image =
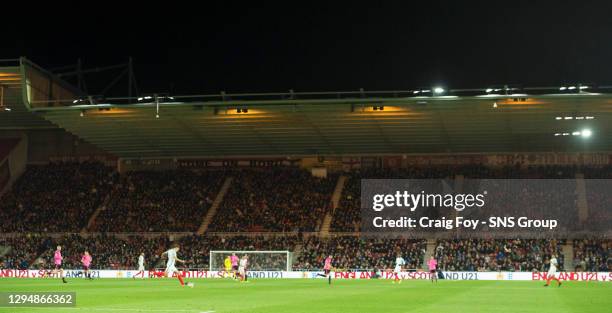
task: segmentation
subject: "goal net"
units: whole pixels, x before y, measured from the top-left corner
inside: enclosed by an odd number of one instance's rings
[[[210,270],[224,270],[224,262],[225,258],[235,253],[240,259],[244,255],[248,255],[248,271],[291,271],[292,265],[292,253],[289,251],[224,251],[210,250],[210,258],[209,262]]]

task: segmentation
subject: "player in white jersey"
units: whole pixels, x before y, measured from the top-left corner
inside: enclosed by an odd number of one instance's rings
[[[185,263],[185,261],[178,258],[177,253],[180,247],[176,246],[171,249],[163,253],[162,255],[166,254],[168,259],[167,262],[165,272],[166,277],[175,273],[177,274],[177,277],[181,285],[181,286],[185,286],[185,282],[184,282],[182,274],[179,272],[175,265],[176,261],[183,263]],[[192,287],[193,287],[193,283],[187,283],[187,286]]]
[[[557,255],[555,254],[554,253],[549,261],[549,271],[548,269],[546,284],[543,286],[547,287],[550,285],[550,281],[555,279],[558,283],[558,287],[560,287],[562,283],[561,282],[559,278],[557,276],[557,268],[558,264],[557,259]]]
[[[135,278],[140,275],[144,280],[144,274],[145,268],[144,263],[145,261],[144,252],[141,252],[141,253],[138,258],[138,272],[133,276],[134,280]]]
[[[240,259],[239,264],[238,272],[239,274],[241,283],[242,282],[247,282],[247,271],[248,261],[248,257],[249,256],[245,255]]]
[[[402,258],[400,254],[398,254],[396,258],[395,263],[394,273],[395,277],[393,282],[394,284],[397,280],[398,283],[402,283],[401,282],[399,275],[402,271],[402,267],[406,264],[405,260]]]

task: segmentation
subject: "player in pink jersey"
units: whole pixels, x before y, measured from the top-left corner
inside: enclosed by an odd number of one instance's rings
[[[85,251],[81,259],[81,262],[83,265],[84,276],[89,279],[92,280],[92,278],[90,272],[90,267],[92,260],[92,258],[88,251]]]
[[[230,257],[232,268],[232,274],[234,279],[236,279],[237,278],[238,270],[239,257],[234,253],[232,253],[232,255]]]
[[[54,260],[55,268],[51,274],[55,274],[59,272],[62,279],[63,283],[67,283],[67,282],[64,276],[64,272],[62,268],[62,262],[63,258],[61,252],[61,246],[58,245],[54,253]]]
[[[330,274],[332,267],[332,257],[330,254],[325,260],[323,270],[324,270],[324,274],[317,274],[317,276],[326,277],[328,278],[328,284],[331,284],[331,274]]]
[[[434,257],[433,254],[428,262],[428,267],[430,272],[430,276],[432,283],[433,283],[435,279],[436,284],[438,280],[437,273],[437,261]]]

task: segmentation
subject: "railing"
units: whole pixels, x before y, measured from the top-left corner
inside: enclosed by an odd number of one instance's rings
[[[508,88],[498,92],[491,91],[487,92],[490,88],[461,89],[453,89],[439,93],[435,93],[427,89],[423,92],[415,90],[367,91],[305,92],[255,93],[243,93],[227,94],[222,92],[218,94],[184,95],[173,95],[173,96],[157,94],[141,97],[106,97],[99,95],[93,95],[83,96],[71,99],[54,99],[53,101],[64,105],[64,109],[80,109],[122,106],[128,105],[145,107],[156,106],[182,106],[186,105],[197,106],[236,106],[254,104],[260,106],[290,104],[322,104],[344,102],[357,104],[366,102],[373,104],[384,101],[401,100],[412,100],[416,101],[461,99],[461,97],[473,97],[487,99],[497,99],[554,96],[591,96],[612,91],[612,85],[600,86],[583,86],[589,89],[577,89],[581,85],[577,84],[572,90],[559,90],[564,87],[540,87]],[[45,100],[35,102],[38,107],[44,107]]]
[[[394,90],[371,90],[361,89],[353,91],[296,92],[292,90],[284,92],[244,93],[227,93],[223,91],[216,94],[172,95],[165,93],[152,93],[140,96],[116,97],[106,97],[102,95],[88,95],[62,80],[60,75],[53,74],[23,57],[11,59],[0,59],[0,65],[14,63],[33,70],[57,86],[56,90],[62,90],[61,94],[68,97],[62,97],[56,94],[48,94],[48,90],[41,90],[30,82],[30,88],[40,95],[31,100],[32,107],[43,109],[49,106],[72,108],[103,104],[112,106],[119,105],[211,105],[228,104],[237,105],[255,102],[259,105],[274,104],[304,100],[314,100],[334,102],[339,100],[356,101],[360,99],[375,103],[378,100],[398,98],[396,99],[439,99],[475,96],[480,96],[497,98],[554,95],[592,95],[612,90],[612,85],[599,85],[591,83],[569,83],[562,86],[526,87],[514,84],[499,85],[493,85],[481,88],[468,88],[446,89],[444,87],[430,86],[412,89]],[[23,74],[28,76],[28,70]]]
[[[20,59],[18,58],[12,59],[8,58],[10,59],[0,59],[0,66],[14,66],[16,67],[20,65]],[[14,63],[16,64],[11,64]]]

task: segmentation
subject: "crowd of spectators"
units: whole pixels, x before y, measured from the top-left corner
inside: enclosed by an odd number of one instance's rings
[[[10,191],[3,196],[0,202],[0,232],[78,232],[85,226],[93,211],[97,208],[116,182],[117,174],[112,169],[97,162],[69,162],[67,163],[52,163],[45,165],[34,165],[28,166],[25,172],[13,185]]]
[[[185,266],[192,268],[209,268],[209,250],[294,250],[299,256],[293,264],[294,269],[319,269],[328,255],[334,256],[334,267],[346,269],[391,269],[398,254],[408,261],[407,268],[422,268],[426,244],[425,240],[359,238],[355,236],[309,237],[302,241],[300,233],[319,231],[325,215],[330,212],[331,199],[338,176],[333,174],[326,178],[313,177],[309,171],[294,168],[248,169],[233,172],[173,170],[167,171],[118,173],[100,163],[89,162],[75,163],[69,162],[30,166],[0,201],[0,233],[18,232],[24,235],[0,237],[0,248],[2,268],[49,268],[53,250],[57,244],[64,246],[65,266],[69,268],[78,267],[81,255],[86,249],[92,254],[94,268],[135,268],[138,255],[144,251],[148,266],[162,265],[161,253],[174,242],[165,236],[150,237],[144,235],[120,236],[112,232],[195,232],[215,199],[225,178],[233,175],[233,181],[208,229],[213,235],[182,236],[178,241],[188,262]],[[574,240],[574,263],[566,265],[561,248],[564,241],[525,240],[464,239],[436,241],[435,254],[443,271],[544,271],[552,254],[556,252],[561,269],[572,270],[571,266],[586,271],[603,271],[612,269],[610,240]],[[492,168],[479,165],[462,166],[432,166],[403,169],[367,169],[345,173],[348,177],[338,208],[333,211],[331,232],[354,232],[360,229],[360,196],[361,180],[368,178],[410,178],[415,179],[452,178],[462,174],[466,179],[489,178],[575,178],[576,173],[584,173],[586,178],[612,178],[612,167],[584,168],[557,166]],[[489,188],[495,205],[484,211],[473,210],[462,213],[467,217],[516,215],[517,198],[521,199],[521,212],[529,212],[530,219],[552,216],[568,221],[578,221],[580,211],[576,211],[578,183],[573,179],[550,193],[552,183],[528,188],[512,193],[496,192],[499,186]],[[608,185],[597,181],[587,181],[585,185],[588,217],[585,223],[574,223],[581,230],[587,229],[609,231],[611,217]],[[56,238],[27,234],[51,232],[74,233],[81,231],[98,206],[103,208],[89,231],[102,233],[89,236],[72,235]],[[272,237],[252,236],[220,236],[214,232],[259,232],[279,232]],[[251,260],[252,269],[263,269],[271,264],[265,258]],[[286,261],[279,257],[271,266],[279,266]],[[286,235],[281,232],[295,232],[300,235]]]
[[[303,239],[296,235],[246,236],[241,235],[229,236],[190,235],[173,240],[166,236],[152,236],[134,235],[117,237],[113,235],[80,235],[74,234],[56,238],[34,235],[13,236],[0,238],[0,268],[25,269],[53,269],[53,253],[57,245],[61,245],[64,258],[64,268],[72,269],[81,268],[80,257],[88,250],[93,257],[92,267],[96,269],[136,269],[139,254],[144,252],[147,268],[163,267],[166,260],[161,254],[176,244],[180,246],[179,256],[188,262],[177,265],[182,268],[199,269],[209,269],[210,251],[288,251],[295,254],[292,264],[294,270],[321,270],[326,257],[332,255],[334,268],[348,271],[362,269],[381,271],[392,269],[398,255],[406,260],[405,269],[425,269],[424,258],[427,247],[426,240],[415,239],[363,238],[356,236],[335,236],[328,238],[312,236]],[[574,261],[567,265],[562,248],[566,241],[556,240],[517,239],[513,240],[458,239],[454,240],[437,240],[433,253],[442,271],[547,271],[551,256],[556,253],[560,271],[612,271],[612,241],[589,239],[573,241]],[[250,270],[283,270],[287,264],[286,253],[270,254],[251,254]],[[229,253],[218,253],[213,270],[222,270],[223,258]]]
[[[293,235],[265,237],[259,236],[230,236],[226,237],[198,235],[184,236],[172,242],[168,236],[154,236],[132,235],[119,237],[112,235],[101,234],[84,236],[77,234],[71,234],[57,238],[34,236],[20,236],[0,238],[0,253],[6,253],[0,259],[0,268],[31,269],[53,269],[53,254],[58,245],[62,247],[63,263],[64,268],[71,269],[81,268],[80,260],[86,250],[93,256],[92,267],[98,269],[137,269],[137,260],[140,253],[145,253],[146,268],[164,267],[166,258],[161,256],[163,252],[176,245],[180,247],[179,256],[186,260],[185,264],[177,264],[178,268],[209,269],[209,255],[211,250],[251,251],[286,251],[293,252],[298,241],[298,237]],[[271,258],[266,255],[252,258],[250,262],[250,269],[257,270],[285,269],[287,265],[286,254],[279,253]],[[219,268],[214,269],[220,270],[224,260],[218,260]]]
[[[354,236],[342,236],[325,239],[317,237],[311,237],[306,240],[303,245],[296,263],[292,264],[294,268],[307,270],[316,269],[322,269],[326,256],[332,256],[334,267],[347,270],[363,269],[376,270],[383,270],[392,269],[397,256],[400,255],[405,259],[406,263],[405,267],[409,269],[417,269],[422,267],[424,255],[426,251],[426,240],[399,239],[387,239],[361,238]]]
[[[464,169],[461,167],[437,166],[431,167],[417,167],[402,169],[396,169],[378,168],[358,170],[347,173],[348,178],[345,184],[340,202],[339,207],[334,210],[333,215],[331,230],[337,232],[350,232],[359,231],[361,226],[361,198],[361,179],[439,179],[452,178],[458,171],[463,170],[471,169],[471,167]]]
[[[108,232],[150,232],[173,231],[195,231],[201,224],[204,216],[210,207],[223,182],[224,172],[220,171],[182,171],[166,171],[130,172],[123,175],[113,191],[108,202],[96,219],[93,231]]]
[[[612,170],[608,168],[592,169],[573,166],[520,166],[488,167],[481,165],[463,165],[461,166],[437,166],[415,167],[403,169],[387,169],[383,168],[356,170],[346,174],[348,178],[344,188],[339,207],[334,210],[331,228],[333,232],[348,232],[359,231],[361,226],[361,202],[360,195],[362,179],[453,179],[460,175],[464,177],[463,189],[476,188],[489,191],[488,205],[481,210],[471,208],[469,217],[478,218],[493,216],[518,216],[528,212],[532,219],[546,219],[554,216],[561,222],[560,229],[573,230],[587,227],[574,222],[578,219],[576,180],[571,180],[579,172],[586,172],[597,177],[612,177]],[[591,201],[598,208],[590,212],[591,223],[587,228],[595,223],[600,226],[607,225],[612,217],[607,207]],[[608,187],[598,184],[590,194],[600,197],[608,193],[595,189]],[[545,184],[534,179],[557,179],[557,181]],[[506,179],[524,179],[521,183]],[[487,181],[478,181],[474,179],[487,179]],[[600,171],[611,171],[605,174]]]
[[[612,240],[608,239],[608,240],[583,239],[583,240],[573,240],[574,260],[574,266],[576,270],[595,272],[600,271],[612,271]]]
[[[110,168],[95,162],[68,162],[29,166],[22,176],[0,200],[0,232],[77,232],[81,230],[98,207],[103,207],[89,231],[100,232],[188,232],[197,230],[220,189],[225,177],[235,177],[209,228],[213,232],[238,232],[261,231],[281,232],[302,231],[319,231],[324,217],[330,211],[331,199],[338,175],[333,173],[327,178],[313,177],[309,171],[293,168],[247,169],[231,172],[220,170],[198,171],[178,170],[131,172],[120,175]],[[530,218],[549,218],[553,216],[564,223],[557,229],[571,231],[584,230],[607,231],[612,220],[606,183],[587,181],[586,190],[588,217],[580,223],[572,222],[580,219],[576,206],[578,197],[576,180],[567,180],[551,193],[549,184],[543,184],[504,194],[504,181],[489,181],[489,205],[483,210],[474,209],[464,212],[465,217],[475,218],[493,216],[517,216],[518,212],[529,212]],[[612,167],[538,166],[527,167],[509,166],[495,168],[478,165],[456,166],[418,166],[401,169],[378,168],[357,170],[342,174],[348,176],[338,207],[333,212],[331,232],[352,232],[361,230],[360,197],[361,180],[369,178],[404,178],[421,179],[465,177],[464,189],[470,186],[470,178],[574,178],[577,173],[584,173],[586,178],[612,178]],[[450,212],[441,211],[442,216]]]
[[[588,209],[588,218],[583,223],[582,228],[592,233],[596,233],[609,231],[612,226],[612,193],[610,192],[612,189],[612,180],[606,179],[594,179],[585,181],[586,197],[586,201]]]
[[[323,218],[330,207],[331,198],[337,179],[337,175],[332,175],[326,178],[313,177],[310,172],[300,169],[267,169],[265,170],[243,170],[235,173],[234,180],[209,228],[212,232],[233,232],[266,231],[282,232],[293,231],[317,231]]]
[[[543,240],[527,239],[505,240],[467,239],[456,240],[437,240],[434,254],[438,262],[440,269],[448,271],[544,271],[548,269],[548,260],[556,253],[560,271],[564,269],[564,256],[562,252],[563,241],[557,240]]]
[[[23,235],[25,236],[5,237],[0,237],[0,268],[24,269],[28,269],[37,256],[42,252],[42,246],[44,238],[34,235]]]
[[[102,235],[98,236],[84,237],[72,234],[55,240],[48,241],[44,248],[44,252],[38,262],[38,267],[48,268],[52,268],[53,253],[57,245],[62,246],[62,253],[64,257],[63,263],[66,268],[81,268],[81,257],[86,250],[93,256],[92,265],[95,268],[114,269],[135,269],[137,266],[137,260],[140,253],[145,253],[145,257],[149,266],[156,264],[163,249],[168,246],[168,238],[163,236],[150,238],[146,238],[141,236],[130,236],[126,238],[120,238],[113,236]]]

